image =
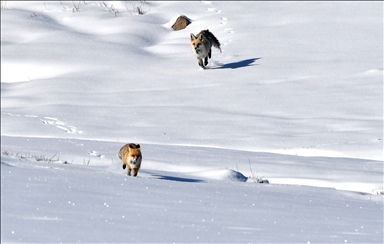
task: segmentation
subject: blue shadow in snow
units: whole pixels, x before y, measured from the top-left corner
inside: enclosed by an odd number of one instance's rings
[[[176,177],[171,176],[157,175],[151,175],[155,177],[156,177],[161,180],[177,181],[179,182],[196,183],[203,182],[202,180],[186,178]]]
[[[258,60],[262,58],[252,58],[250,59],[243,60],[236,62],[224,64],[220,66],[213,68],[214,69],[234,69],[246,67],[251,66],[257,65],[253,63]]]

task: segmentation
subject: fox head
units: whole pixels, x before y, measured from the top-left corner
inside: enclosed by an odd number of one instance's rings
[[[190,35],[191,39],[191,43],[192,47],[196,52],[198,55],[200,51],[200,48],[202,47],[202,43],[204,39],[205,36],[202,34],[199,35],[199,37],[196,37],[192,32]]]
[[[140,145],[138,143],[137,145],[132,143],[133,144],[129,144],[129,158],[130,164],[135,165],[138,163],[140,163],[141,157]]]

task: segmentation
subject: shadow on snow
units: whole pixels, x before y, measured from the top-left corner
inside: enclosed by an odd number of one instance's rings
[[[253,63],[262,58],[250,58],[252,59],[248,59],[235,62],[225,64],[217,66],[211,69],[234,69],[246,67],[251,66],[257,65]]]
[[[157,178],[158,179],[163,180],[176,181],[181,182],[196,183],[203,182],[202,180],[187,178],[176,177],[172,176],[158,175],[151,175]]]

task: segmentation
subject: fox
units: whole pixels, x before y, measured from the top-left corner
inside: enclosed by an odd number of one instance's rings
[[[123,162],[122,168],[125,170],[128,165],[127,174],[127,175],[131,176],[131,172],[134,177],[136,177],[140,168],[142,159],[141,149],[139,144],[138,144],[131,143],[127,144],[121,148],[118,154],[118,156]]]
[[[208,58],[211,58],[211,50],[212,46],[213,46],[218,49],[221,54],[222,50],[221,49],[219,40],[207,29],[208,30],[202,30],[196,37],[192,32],[190,35],[191,39],[191,43],[192,53],[197,57],[199,66],[203,68],[208,65]],[[204,62],[203,64],[203,60],[204,58]]]

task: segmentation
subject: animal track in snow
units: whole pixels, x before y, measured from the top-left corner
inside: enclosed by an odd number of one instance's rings
[[[2,113],[8,115],[12,117],[20,117],[21,115],[9,113]]]
[[[64,122],[61,121],[57,118],[48,117],[44,117],[44,120],[42,120],[43,123],[48,125],[52,125],[59,129],[61,129],[67,132],[68,133],[78,133],[80,134],[84,132],[82,131],[78,131],[76,127],[68,125]]]
[[[225,28],[223,32],[230,33],[234,33],[233,28],[226,28],[226,30]]]
[[[231,42],[233,41],[231,40],[229,40],[222,44],[223,46],[227,45]]]
[[[217,9],[215,8],[207,8],[208,13],[209,12],[211,12],[215,11],[215,9],[217,14],[218,13],[221,13],[223,11],[221,10],[216,10]]]
[[[8,113],[2,113],[13,117],[22,117],[23,116],[29,118],[37,118],[40,116],[34,115],[23,115]]]
[[[100,154],[96,151],[92,151],[89,153],[92,157],[93,156],[101,158],[104,158],[105,156],[101,154]]]
[[[208,12],[212,12],[215,11],[215,9],[217,14],[218,13],[220,13],[223,11],[221,10],[216,10],[217,9],[215,8],[208,8],[206,9]],[[210,1],[199,1],[205,5],[208,5],[213,3]]]
[[[222,17],[221,20],[222,20],[220,24],[220,25],[224,25],[223,26],[227,24],[228,19],[226,17]]]
[[[81,134],[84,132],[82,131],[78,131],[76,127],[67,125],[66,123],[61,121],[57,118],[49,117],[44,117],[44,119],[40,119],[43,123],[48,125],[52,125],[67,132],[68,133],[76,133]],[[35,115],[24,115],[8,113],[2,113],[13,117],[18,117],[35,118],[39,118],[39,116]]]

